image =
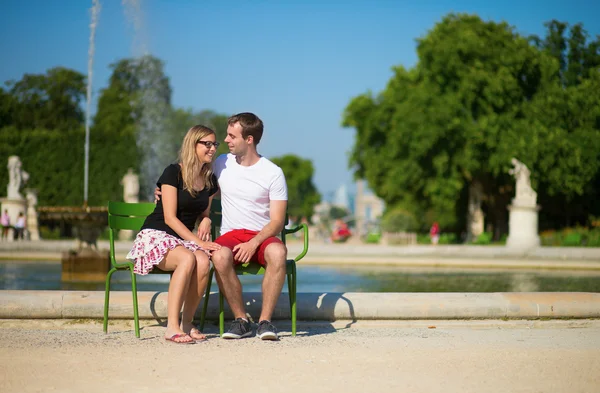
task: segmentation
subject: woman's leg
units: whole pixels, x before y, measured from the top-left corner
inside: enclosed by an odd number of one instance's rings
[[[193,321],[194,316],[206,288],[210,266],[208,254],[200,250],[194,253],[196,265],[195,266],[185,300],[182,316],[182,320],[181,327],[184,332],[190,332],[194,328]],[[204,335],[197,333],[195,330],[192,335],[194,339],[205,339]]]
[[[185,333],[180,329],[179,322],[179,315],[184,299],[184,297],[188,290],[190,279],[195,268],[196,262],[194,254],[190,251],[183,247],[179,246],[174,249],[167,252],[166,257],[156,266],[160,269],[166,271],[173,271],[169,286],[168,297],[168,314],[167,329],[165,334],[165,338],[169,338],[177,334],[181,334]],[[190,337],[181,337],[174,340],[181,342],[192,341]]]

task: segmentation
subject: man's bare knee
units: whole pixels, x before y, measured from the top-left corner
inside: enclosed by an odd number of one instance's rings
[[[213,252],[211,258],[214,266],[217,271],[221,271],[226,270],[233,267],[233,255],[231,250],[226,247],[222,247],[221,249]]]
[[[285,266],[287,255],[287,249],[285,245],[280,243],[271,243],[266,247],[265,252],[265,258],[267,265],[280,267]]]

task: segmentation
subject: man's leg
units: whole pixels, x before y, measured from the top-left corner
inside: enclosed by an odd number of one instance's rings
[[[264,251],[265,271],[265,275],[262,284],[262,293],[263,297],[261,315],[259,321],[259,327],[257,331],[259,338],[267,340],[278,340],[275,328],[270,322],[273,313],[282,289],[286,276],[286,267],[287,249],[285,245],[279,242],[272,242],[266,246]]]
[[[223,293],[230,307],[235,318],[246,318],[242,295],[242,288],[241,283],[234,270],[233,255],[231,249],[223,246],[220,250],[213,252],[212,257],[213,264],[215,268],[217,281],[221,292]]]
[[[213,264],[215,269],[217,282],[220,290],[226,299],[231,309],[234,316],[234,321],[228,332],[224,333],[223,338],[230,338],[234,339],[247,337],[253,334],[249,323],[247,320],[242,295],[242,287],[240,281],[235,272],[234,267],[232,250],[224,245],[220,250],[213,252],[212,257]]]

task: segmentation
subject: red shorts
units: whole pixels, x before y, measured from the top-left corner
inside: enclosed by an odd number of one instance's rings
[[[253,238],[260,232],[242,229],[237,229],[226,233],[218,237],[215,242],[222,246],[233,250],[236,245],[250,241]],[[264,266],[266,265],[264,254],[265,254],[265,250],[269,244],[275,243],[284,244],[278,237],[270,237],[261,243],[257,251],[252,257],[251,262],[254,262]],[[241,262],[234,260],[234,264],[240,264]]]

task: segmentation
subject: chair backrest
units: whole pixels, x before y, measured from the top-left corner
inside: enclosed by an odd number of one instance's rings
[[[154,211],[155,205],[154,203],[136,203],[114,202],[108,202],[108,217],[110,230],[125,229],[137,231],[141,228],[147,216]]]
[[[154,203],[130,203],[109,201],[108,206],[108,221],[109,229],[110,255],[111,263],[116,267],[115,250],[114,244],[115,236],[115,230],[128,230],[139,231],[148,215],[154,211],[155,205]]]
[[[220,228],[222,223],[222,207],[220,199],[213,199],[211,204],[211,208],[210,217],[212,225],[211,230],[212,240],[216,239],[219,235]],[[281,232],[280,237],[285,245],[285,235],[287,234],[285,226]],[[286,226],[288,222],[288,216],[286,213],[285,222]]]
[[[219,235],[220,228],[222,224],[222,207],[220,199],[213,199],[211,205],[210,217],[211,221],[211,233],[213,242]]]

